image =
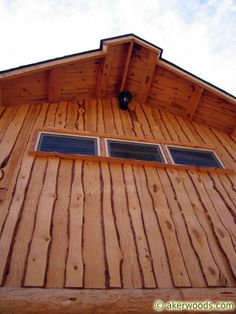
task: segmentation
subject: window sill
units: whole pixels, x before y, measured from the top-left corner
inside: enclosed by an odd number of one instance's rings
[[[225,174],[230,174],[234,173],[234,171],[229,169],[221,168],[205,167],[201,167],[186,165],[177,165],[168,163],[164,163],[152,162],[148,161],[134,160],[119,158],[110,157],[102,156],[80,155],[76,154],[67,154],[55,152],[45,152],[30,150],[29,153],[30,155],[40,157],[56,157],[65,159],[80,160],[97,161],[102,162],[106,162],[124,164],[139,165],[156,167],[157,168],[163,168],[181,170],[188,170],[204,172],[213,172]]]

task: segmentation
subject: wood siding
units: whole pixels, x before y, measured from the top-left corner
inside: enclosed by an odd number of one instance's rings
[[[132,103],[129,111],[120,111],[115,98],[108,99],[83,99],[76,101],[30,105],[25,104],[0,108],[0,279],[2,286],[18,287],[77,288],[160,288],[187,287],[235,287],[236,279],[236,175],[213,172],[199,172],[190,170],[160,169],[154,167],[83,160],[71,160],[54,157],[38,157],[27,154],[30,148],[30,136],[36,129],[46,127],[61,129],[87,131],[151,139],[214,146],[217,153],[226,167],[236,171],[236,138],[223,132],[196,122],[192,122],[157,109]]]
[[[236,116],[236,98],[178,67],[161,57],[161,49],[138,38],[134,35],[127,35],[119,38],[107,39],[101,42],[100,50],[77,54],[9,70],[0,72],[0,105],[16,105],[20,103],[34,104],[46,102],[70,101],[73,99],[117,97],[120,91],[128,90],[135,101],[197,122],[203,123],[229,133],[235,134]]]

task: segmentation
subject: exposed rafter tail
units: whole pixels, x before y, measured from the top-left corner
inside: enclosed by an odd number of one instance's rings
[[[48,101],[51,102],[58,102],[60,99],[60,84],[61,68],[57,68],[59,67],[55,68],[54,68],[49,71],[48,84]]]
[[[187,117],[191,120],[192,120],[199,104],[204,91],[204,88],[196,85],[194,88],[195,88],[195,91],[193,93],[187,109]]]
[[[160,55],[159,53],[150,51],[149,53],[149,57],[147,62],[147,66],[145,70],[145,72],[143,76],[142,86],[137,97],[137,99],[140,103],[145,104],[147,100],[148,96],[152,83],[156,67],[157,61]]]
[[[99,76],[97,81],[97,85],[96,92],[97,97],[103,97],[108,96],[107,91],[107,87],[109,82],[110,74],[114,57],[114,46],[106,46],[108,47],[104,47],[104,49],[106,52],[105,60],[101,63],[101,66],[99,70]]]
[[[133,40],[132,40],[129,45],[127,55],[124,69],[121,83],[120,87],[120,91],[124,90],[125,89],[125,85],[128,72],[129,68],[130,61],[132,53],[134,43]]]

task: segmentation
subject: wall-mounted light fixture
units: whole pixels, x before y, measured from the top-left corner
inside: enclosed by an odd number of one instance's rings
[[[128,91],[121,91],[118,96],[118,99],[121,111],[122,110],[127,110],[128,108],[128,106],[132,98],[132,94]]]

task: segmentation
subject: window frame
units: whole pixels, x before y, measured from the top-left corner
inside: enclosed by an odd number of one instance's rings
[[[227,164],[225,165],[218,156],[216,147],[204,144],[179,143],[174,141],[161,140],[137,137],[132,137],[123,135],[113,134],[113,135],[100,132],[75,130],[69,129],[62,129],[51,127],[44,127],[40,128],[36,128],[32,133],[29,142],[29,147],[28,154],[32,156],[45,157],[56,157],[75,160],[84,160],[100,162],[106,162],[135,165],[152,166],[156,168],[161,168],[181,170],[190,170],[208,172],[214,172],[218,173],[231,174],[236,172]],[[78,137],[95,139],[97,146],[97,155],[71,154],[56,152],[46,152],[37,150],[40,138],[42,134],[47,134]],[[108,140],[134,143],[150,145],[159,145],[159,150],[163,159],[163,162],[142,160],[113,157],[109,156],[109,152],[107,144]],[[200,150],[212,152],[221,167],[210,167],[191,165],[175,164],[170,154],[167,146],[171,147]],[[222,156],[222,160],[224,161],[224,156]]]
[[[91,136],[83,135],[72,134],[60,132],[43,131],[39,131],[37,135],[36,142],[35,141],[34,151],[40,152],[44,152],[40,150],[39,151],[38,147],[40,139],[42,134],[50,134],[62,136],[66,137],[85,138],[92,139],[96,139],[97,147],[97,154],[95,155],[74,154],[70,154],[66,153],[58,152],[57,153],[68,155],[93,156],[101,156],[100,142],[100,138],[95,136]],[[48,153],[52,153],[53,151],[52,152],[48,152]]]
[[[165,144],[165,148],[167,152],[169,157],[172,164],[180,166],[188,166],[208,168],[226,169],[224,165],[220,159],[215,151],[211,149],[200,148],[192,147],[188,147],[180,145],[171,145],[167,144],[166,146]],[[212,152],[215,158],[221,166],[222,167],[201,166],[195,165],[194,164],[190,165],[176,163],[172,157],[171,153],[169,149],[169,147],[180,148],[186,150],[199,151]]]
[[[164,164],[168,164],[168,161],[162,148],[161,144],[155,143],[145,142],[137,141],[127,140],[112,138],[108,137],[110,138],[104,138],[105,144],[105,152],[107,157],[112,158],[120,159],[124,160],[137,160],[143,162],[150,162]],[[163,162],[154,161],[150,161],[137,159],[133,159],[122,157],[116,157],[110,156],[109,152],[108,143],[109,139],[111,141],[118,142],[135,143],[139,144],[143,144],[151,146],[158,146],[160,150],[162,158],[163,158]]]

